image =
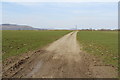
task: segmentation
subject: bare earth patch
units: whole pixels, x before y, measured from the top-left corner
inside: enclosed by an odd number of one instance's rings
[[[72,32],[64,36],[58,40],[54,42],[45,48],[38,50],[39,51],[29,52],[27,53],[10,59],[3,62],[3,77],[8,78],[14,77],[15,78],[31,78],[29,77],[36,78],[116,78],[117,76],[117,70],[115,70],[115,68],[109,65],[105,65],[98,59],[94,56],[86,53],[80,50],[80,47],[76,39],[76,37],[77,31],[73,32]]]

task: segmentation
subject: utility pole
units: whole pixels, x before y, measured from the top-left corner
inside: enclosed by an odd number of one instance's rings
[[[75,26],[76,28],[77,31],[77,25]]]

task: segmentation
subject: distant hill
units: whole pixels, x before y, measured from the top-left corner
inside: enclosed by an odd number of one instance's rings
[[[2,26],[2,30],[40,30],[38,28],[34,28],[30,26],[24,25],[11,24],[3,24],[1,25],[0,26],[1,28]]]

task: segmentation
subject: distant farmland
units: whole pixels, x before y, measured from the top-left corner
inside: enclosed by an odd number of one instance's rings
[[[100,57],[105,63],[110,64],[116,66],[118,66],[118,61],[117,63],[118,59],[118,32],[116,31],[79,31],[77,36],[79,41],[83,48],[82,49],[88,53],[93,53],[95,55]]]
[[[4,32],[2,33],[3,35],[2,41],[3,45],[2,44],[3,59],[9,58],[9,57],[18,55],[19,54],[34,50],[42,47],[58,39],[69,32],[71,31],[46,31],[48,30],[44,31],[31,31],[33,30],[29,31],[28,30],[20,31],[6,30],[1,32]]]

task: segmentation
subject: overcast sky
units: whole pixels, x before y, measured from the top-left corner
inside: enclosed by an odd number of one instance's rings
[[[11,23],[28,25],[39,28],[68,28],[70,29],[75,27],[76,24],[79,28],[93,28],[97,29],[102,28],[108,28],[113,29],[118,28],[118,3],[116,2],[2,2],[2,13],[3,11],[2,19],[1,23]],[[0,8],[1,10],[1,6]]]

